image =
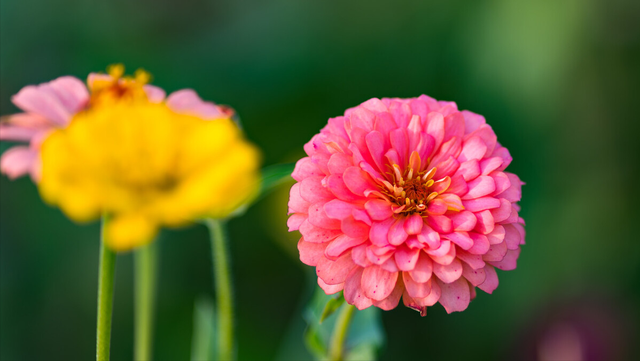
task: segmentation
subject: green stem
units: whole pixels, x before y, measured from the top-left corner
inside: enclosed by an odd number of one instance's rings
[[[111,324],[113,303],[114,283],[114,278],[116,262],[116,254],[106,245],[105,238],[105,229],[108,221],[107,217],[103,217],[101,235],[101,244],[99,274],[97,318],[96,355],[97,361],[105,361],[109,360],[111,332]]]
[[[211,238],[213,263],[216,297],[216,302],[217,310],[216,314],[217,320],[216,328],[217,348],[217,355],[216,360],[225,361],[234,360],[234,350],[233,331],[234,333],[232,294],[231,281],[229,265],[229,257],[227,247],[227,241],[224,226],[224,221],[209,219],[205,222],[209,228]]]
[[[157,256],[157,250],[156,241],[150,244],[139,248],[135,251],[135,342],[134,359],[138,361],[147,361],[152,359],[153,314],[154,308],[154,299],[156,280]]]
[[[344,345],[350,324],[355,310],[354,306],[345,303],[338,315],[330,342],[328,355],[330,360],[335,361],[343,361]]]

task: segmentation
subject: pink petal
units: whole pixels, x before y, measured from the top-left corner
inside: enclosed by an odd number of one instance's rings
[[[499,283],[498,277],[494,267],[487,264],[484,269],[485,275],[485,281],[478,286],[483,291],[490,294],[498,287]]]
[[[501,204],[499,208],[493,209],[491,211],[492,217],[493,215],[494,222],[498,223],[508,219],[511,214],[511,202],[507,201],[506,199],[500,198],[500,200]]]
[[[442,240],[439,247],[435,249],[426,249],[425,252],[434,257],[443,257],[450,253],[450,249],[455,247],[456,246],[452,246],[451,241],[447,240]]]
[[[89,100],[89,93],[87,87],[81,80],[71,76],[64,76],[56,79],[48,83],[48,84],[54,91],[62,105],[72,114],[77,112],[84,108]]]
[[[494,181],[492,177],[483,175],[476,178],[468,183],[468,190],[467,194],[462,197],[461,196],[462,200],[467,200],[479,198],[493,193],[495,190],[495,185]]]
[[[502,198],[506,199],[511,202],[517,202],[521,200],[521,185],[523,184],[520,180],[517,175],[510,173],[504,173],[508,176],[510,183],[510,187],[506,190],[498,195],[501,199]]]
[[[317,281],[317,282],[320,287],[327,295],[331,295],[343,290],[344,286],[344,282],[336,285],[331,285],[327,284],[319,277],[318,276]]]
[[[447,191],[450,193],[457,194],[455,195],[461,196],[467,193],[468,191],[468,187],[467,183],[464,178],[460,175],[453,175],[455,176],[451,177],[452,182]]]
[[[446,265],[442,265],[438,263],[433,263],[433,273],[441,280],[446,283],[450,283],[455,281],[461,277],[462,273],[462,264],[459,259],[455,258],[450,264]]]
[[[501,225],[496,225],[493,231],[487,235],[488,241],[489,239],[490,244],[498,244],[503,242],[505,235],[505,230],[503,226]]]
[[[303,179],[300,183],[300,196],[307,201],[312,204],[324,201],[325,202],[332,200],[334,196],[329,190],[322,186],[321,181],[324,177],[316,176],[314,177],[310,177]]]
[[[448,313],[465,310],[467,308],[470,301],[470,291],[468,282],[463,277],[452,283],[443,283],[442,281],[436,280],[441,289],[441,294],[439,301]]]
[[[336,285],[345,282],[347,276],[351,271],[356,266],[352,259],[350,252],[347,252],[334,261],[330,260],[323,256],[318,261],[316,268],[317,276],[323,279],[327,284]]]
[[[444,201],[447,206],[447,209],[453,211],[458,212],[464,209],[464,207],[460,198],[458,195],[451,193],[447,193],[439,195],[437,199]]]
[[[348,168],[354,165],[351,157],[343,153],[335,153],[331,155],[328,164],[328,168],[331,174],[343,174],[346,170]]]
[[[462,203],[465,209],[469,211],[474,213],[482,211],[488,209],[494,209],[500,207],[501,203],[500,200],[492,197],[484,197],[470,200],[463,200]]]
[[[469,253],[479,255],[483,255],[489,251],[491,245],[488,239],[485,235],[474,232],[470,232],[469,235],[473,241],[473,245],[468,251]]]
[[[25,146],[15,146],[4,152],[0,158],[0,171],[5,174],[11,179],[17,178],[30,172],[38,157],[38,152]]]
[[[471,181],[477,177],[481,174],[481,170],[477,159],[471,159],[473,160],[466,161],[461,163],[457,171],[456,170],[456,175],[459,175],[463,177],[466,182]]]
[[[364,269],[360,267],[357,267],[349,274],[345,282],[344,287],[344,298],[347,303],[356,306],[360,310],[366,309],[372,305],[372,301],[370,298],[366,297],[362,288],[362,277]]]
[[[310,223],[318,227],[328,229],[341,229],[341,222],[338,220],[329,218],[325,212],[323,207],[325,203],[320,203],[312,204],[308,209],[308,218]]]
[[[506,169],[509,164],[511,163],[512,159],[510,155],[508,150],[504,147],[496,147],[491,155],[491,157],[499,157],[503,159],[503,163],[498,169],[498,170],[502,170]]]
[[[143,88],[149,101],[153,103],[159,103],[163,101],[166,95],[165,91],[159,87],[147,84],[143,86]]]
[[[475,215],[471,212],[465,211],[456,213],[448,217],[451,219],[454,231],[470,231],[474,229],[476,225],[477,220]]]
[[[300,256],[300,260],[305,264],[315,267],[323,256],[327,243],[318,243],[306,242],[303,236],[299,241],[297,245],[299,252]]]
[[[432,274],[432,263],[431,259],[427,254],[423,252],[419,252],[419,256],[415,266],[409,273],[412,279],[419,283],[425,283],[431,278]]]
[[[500,261],[504,258],[507,253],[507,249],[506,242],[502,241],[504,242],[497,244],[492,244],[489,250],[483,257],[484,260],[488,262],[496,262]]]
[[[371,265],[371,262],[368,260],[367,255],[367,249],[369,245],[369,243],[367,242],[353,248],[352,249],[352,259],[358,266],[363,267],[367,267]]]
[[[447,234],[442,234],[441,237],[447,239],[448,239],[459,246],[463,249],[467,250],[473,246],[473,240],[470,238],[468,233],[460,231],[461,232],[454,232]]]
[[[393,215],[393,211],[392,210],[391,205],[388,201],[380,199],[373,199],[375,200],[370,200],[365,204],[365,208],[372,220],[381,221],[385,220]]]
[[[360,196],[364,196],[364,191],[369,190],[373,190],[377,189],[376,185],[371,181],[369,176],[366,172],[362,171],[359,167],[354,166],[347,168],[343,176],[343,180],[348,189],[355,194]]]
[[[408,294],[413,298],[424,298],[428,296],[431,292],[431,280],[429,279],[425,282],[420,283],[411,278],[408,272],[402,272],[403,277],[402,278],[406,289]]]
[[[391,294],[386,298],[380,301],[374,301],[373,304],[378,307],[384,310],[392,310],[397,306],[405,288],[401,278],[399,277],[395,287]]]
[[[27,142],[31,140],[40,130],[38,129],[16,126],[9,125],[0,123],[0,140],[15,141]]]
[[[444,137],[445,141],[453,137],[463,137],[465,129],[465,124],[463,115],[459,112],[455,112],[451,114],[444,117],[444,121],[445,133]]]
[[[429,248],[434,250],[440,247],[440,234],[427,225],[423,225],[421,233],[416,237],[420,243],[426,244]]]
[[[376,131],[372,131],[366,135],[365,140],[370,154],[374,161],[376,165],[381,171],[385,171],[385,160],[384,155],[386,151],[384,141],[384,137],[380,132]]]
[[[203,101],[193,89],[183,89],[174,92],[169,95],[166,100],[166,105],[175,112],[182,114],[187,114],[197,116],[206,119],[212,119],[224,117],[228,117],[220,108],[213,103]]]
[[[486,264],[482,258],[482,255],[472,254],[460,249],[456,250],[456,256],[462,261],[474,269],[479,269],[485,267]]]
[[[70,110],[65,108],[55,91],[51,87],[45,83],[38,86],[27,86],[21,89],[17,94],[12,97],[12,102],[18,107],[26,112],[38,114],[55,123],[63,126],[67,124],[71,118],[72,114]]]
[[[435,252],[429,250],[425,251],[430,255],[430,257],[434,263],[438,263],[442,265],[447,265],[451,263],[456,256],[456,247],[449,241],[443,241],[441,248],[446,247],[445,245],[449,245],[447,254],[442,255],[438,255],[442,252],[440,249]]]
[[[307,220],[308,216],[304,214],[294,214],[289,217],[287,221],[288,231],[290,232],[298,230],[301,224],[306,220]]]
[[[310,157],[304,157],[297,162],[294,170],[291,175],[296,181],[300,182],[304,180],[305,178],[315,176],[320,176],[324,177],[325,175],[320,169],[312,160]]]
[[[405,222],[404,223],[404,228],[407,234],[412,235],[416,235],[421,233],[424,222],[422,218],[419,214],[416,213],[406,218]]]
[[[446,160],[442,161],[435,166],[437,170],[434,176],[435,179],[439,179],[446,176],[450,176],[456,172],[459,167],[459,163],[453,156],[449,156]],[[450,192],[454,192],[451,189]],[[432,168],[431,166],[428,168]],[[466,188],[466,181],[465,186]]]
[[[493,180],[494,178],[495,188],[494,195],[499,195],[507,190],[511,187],[511,183],[508,177],[505,173],[501,172],[497,172],[493,174],[492,173]]]
[[[341,229],[343,233],[351,237],[354,238],[366,239],[369,235],[370,227],[366,223],[356,220],[352,217],[347,217],[341,221]]]
[[[352,215],[353,210],[357,208],[354,204],[342,201],[342,200],[335,199],[328,202],[324,205],[324,210],[328,217],[333,219],[340,220],[344,219]]]
[[[462,275],[468,281],[475,287],[481,284],[485,281],[485,273],[484,268],[474,269],[465,263],[462,263],[463,271]]]
[[[327,187],[331,192],[334,196],[343,201],[352,202],[360,200],[362,198],[356,195],[348,189],[343,180],[342,176],[337,174],[333,174],[325,178],[326,180]]]
[[[364,238],[353,238],[346,235],[339,236],[329,243],[324,252],[325,257],[331,260],[334,260],[341,256],[344,252],[365,242],[367,240]]]
[[[461,111],[462,115],[463,113],[465,124],[465,132],[470,133],[474,131],[483,124],[486,124],[486,121],[484,117],[478,114],[465,110]]]
[[[514,250],[518,249],[522,241],[523,237],[517,228],[512,224],[505,224],[503,225],[505,232],[505,241],[509,250]]]
[[[453,229],[451,220],[447,217],[443,215],[433,215],[426,218],[428,225],[434,230],[441,233],[450,233]]]
[[[389,272],[376,265],[365,268],[362,275],[362,287],[366,296],[374,300],[382,300],[389,296],[394,289],[398,278],[398,272]]]
[[[481,174],[485,175],[489,175],[492,172],[497,169],[502,165],[503,161],[503,159],[499,157],[491,157],[493,158],[488,158],[484,159],[480,162],[480,166]]]
[[[402,246],[397,248],[395,252],[395,261],[398,269],[402,271],[410,271],[414,269],[418,260],[420,253],[420,249],[410,249],[406,246]]]
[[[374,222],[371,227],[369,237],[372,243],[378,246],[383,247],[389,244],[388,238],[389,232],[391,227],[395,221],[393,218],[389,218],[382,222]]]
[[[388,240],[390,244],[395,245],[399,245],[405,242],[408,236],[408,235],[404,229],[405,218],[399,218],[392,224],[389,230],[388,236]]]
[[[480,212],[474,213],[477,219],[477,223],[475,229],[478,233],[487,234],[493,231],[495,224],[492,214],[490,210],[485,210]]]
[[[490,263],[494,266],[504,271],[513,270],[517,267],[517,260],[519,256],[521,249],[519,248],[515,250],[508,250],[506,254],[502,260],[498,261],[491,261]]]
[[[445,214],[448,208],[447,203],[442,199],[437,198],[432,200],[428,203],[427,209],[427,213],[430,215],[441,215]]]
[[[302,213],[307,213],[308,209],[311,204],[305,200],[300,196],[300,183],[295,183],[292,187],[290,191],[290,197],[288,202],[289,212]]]
[[[307,220],[300,225],[299,230],[304,237],[307,242],[320,243],[329,242],[343,233],[339,230],[329,230],[322,228],[317,227],[313,225]]]
[[[444,139],[445,129],[444,122],[444,118],[442,114],[437,112],[432,112],[427,115],[426,123],[427,125],[426,132],[434,138],[435,142],[435,149],[438,149],[442,143]]]
[[[480,137],[474,136],[464,142],[460,154],[457,158],[459,162],[463,162],[474,159],[481,160],[484,156],[487,150],[487,147],[484,141]]]

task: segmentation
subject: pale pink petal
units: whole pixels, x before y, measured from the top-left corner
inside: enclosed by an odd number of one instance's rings
[[[353,210],[358,207],[352,203],[350,203],[336,199],[335,199],[328,202],[324,205],[324,210],[328,217],[338,220],[342,220],[352,215]]]
[[[308,209],[308,218],[310,223],[318,227],[329,229],[341,229],[341,222],[335,219],[329,218],[325,212],[323,207],[325,203],[320,203],[312,204]]]
[[[315,176],[313,177],[309,177],[300,182],[300,193],[301,197],[307,201],[312,204],[324,201],[326,202],[334,198],[333,194],[321,184],[322,177]]]
[[[420,283],[425,283],[431,278],[432,274],[432,262],[430,257],[424,252],[420,252],[418,259],[414,268],[409,273],[412,279]]]
[[[446,283],[450,283],[455,281],[461,277],[462,273],[462,263],[456,257],[450,264],[446,265],[442,265],[438,263],[433,263],[433,273],[442,281]]]
[[[380,301],[374,301],[373,303],[375,306],[387,311],[393,309],[397,306],[402,295],[404,291],[404,285],[401,277],[398,277],[395,288],[388,297]]]
[[[327,295],[331,295],[343,290],[344,286],[344,282],[336,285],[330,285],[326,283],[319,277],[317,277],[317,282],[320,287]]]
[[[178,113],[192,115],[206,119],[225,118],[229,116],[218,106],[213,103],[203,101],[193,89],[183,89],[174,92],[169,95],[166,100],[166,104],[174,111]]]
[[[499,208],[492,209],[491,212],[492,215],[495,223],[503,222],[504,220],[508,219],[511,214],[511,202],[503,198],[500,198],[500,200],[501,204]]]
[[[462,261],[474,269],[479,269],[485,267],[486,263],[483,261],[482,255],[472,254],[459,248],[456,252],[456,256]]]
[[[343,176],[343,180],[348,189],[355,194],[360,196],[364,196],[364,191],[369,190],[374,190],[378,188],[370,179],[369,175],[358,167],[354,166],[347,169]]]
[[[293,231],[298,230],[301,224],[306,220],[307,220],[308,216],[303,214],[294,214],[289,217],[287,224],[289,232]]]
[[[326,178],[327,187],[334,196],[341,200],[348,202],[352,202],[360,200],[362,197],[356,195],[348,189],[346,185],[343,180],[343,176],[336,174],[332,174]]]
[[[402,278],[403,281],[408,294],[413,298],[424,298],[428,296],[431,292],[431,285],[432,283],[430,278],[425,282],[418,282],[413,279],[408,272],[402,272],[403,277]]]
[[[463,263],[463,272],[462,274],[465,279],[475,287],[479,286],[481,284],[485,281],[485,273],[484,268],[474,269],[465,263]]]
[[[45,83],[38,86],[27,86],[21,89],[17,94],[12,97],[12,102],[19,108],[27,112],[38,114],[60,126],[64,126],[70,121],[72,114],[71,110],[65,108],[53,89]]]
[[[328,164],[328,168],[331,174],[339,174],[339,175],[343,174],[346,169],[354,165],[352,158],[345,154],[340,152],[332,154],[329,160]]]
[[[54,91],[62,105],[72,114],[77,112],[84,108],[89,100],[89,93],[87,87],[80,79],[70,76],[62,76],[48,83]]]
[[[347,303],[356,306],[360,310],[366,309],[372,305],[372,300],[365,295],[362,286],[362,277],[364,269],[360,267],[356,267],[348,276],[344,284],[344,298]]]
[[[362,287],[366,296],[374,300],[382,300],[389,296],[394,289],[398,278],[398,272],[389,272],[376,265],[365,268],[362,275]]]
[[[425,251],[430,255],[430,257],[434,263],[438,263],[442,265],[447,265],[451,263],[456,257],[456,251],[457,247],[449,241],[442,241],[442,249],[448,242],[449,246],[448,251],[445,255],[440,255],[440,249],[435,252],[429,250]]]
[[[483,257],[484,260],[488,262],[497,262],[502,260],[505,256],[507,252],[507,247],[506,242],[502,241],[504,242],[497,244],[492,244],[489,250]]]
[[[442,281],[436,280],[441,289],[441,294],[439,301],[448,313],[465,310],[467,308],[470,301],[470,292],[468,283],[463,277],[452,283],[443,283]]]
[[[523,238],[518,229],[512,224],[505,224],[503,225],[505,232],[505,241],[509,250],[514,250],[518,249]]]
[[[488,158],[484,159],[480,162],[480,166],[481,174],[485,175],[489,175],[492,172],[497,169],[502,165],[503,161],[503,159],[499,157],[491,157],[493,158]]]
[[[331,241],[343,233],[339,230],[329,230],[312,225],[307,219],[300,225],[299,232],[304,236],[306,241],[316,243],[322,243]]]
[[[22,146],[15,146],[4,152],[0,158],[0,171],[5,174],[11,179],[17,178],[30,172],[38,157],[38,153],[28,147]]]
[[[39,129],[23,127],[15,126],[4,124],[0,124],[0,140],[28,142],[40,131]]]
[[[367,253],[367,249],[369,245],[369,243],[365,241],[366,242],[358,246],[352,248],[352,258],[355,264],[356,263],[358,266],[363,267],[367,267],[371,265],[372,263],[368,260]]]
[[[310,157],[304,157],[297,162],[294,170],[291,175],[295,180],[299,182],[303,181],[306,177],[320,176],[324,177],[325,175],[318,166],[318,165],[314,163]]]
[[[159,103],[163,101],[166,95],[166,92],[161,88],[151,85],[147,84],[143,86],[143,88],[149,101],[153,103]]]
[[[300,183],[295,183],[292,187],[290,191],[290,196],[288,204],[289,212],[303,213],[307,213],[308,209],[311,204],[307,201],[302,198],[300,194],[300,187],[301,187]]]
[[[493,266],[504,271],[514,270],[517,266],[517,260],[519,256],[521,249],[517,248],[516,250],[508,250],[502,260],[498,261],[489,261]]]
[[[327,284],[336,285],[345,282],[348,275],[354,267],[357,267],[353,261],[350,252],[347,252],[334,261],[330,260],[323,256],[319,258],[316,269],[316,275],[324,280]]]
[[[465,133],[470,133],[474,131],[483,124],[487,124],[485,118],[481,115],[471,112],[467,110],[464,110],[460,112],[463,114],[465,123]]]
[[[303,236],[299,241],[297,245],[299,252],[300,256],[300,260],[305,264],[312,266],[317,266],[318,262],[323,256],[327,243],[318,243],[306,242]]]
[[[378,246],[383,247],[389,244],[388,237],[390,228],[395,222],[393,218],[388,218],[387,220],[380,222],[374,222],[371,227],[369,237],[372,243]]]

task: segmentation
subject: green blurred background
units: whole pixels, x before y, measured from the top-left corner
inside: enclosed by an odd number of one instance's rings
[[[82,78],[115,62],[123,62],[131,73],[140,66],[154,74],[154,83],[170,91],[191,86],[204,98],[235,107],[250,139],[263,148],[265,165],[299,159],[303,145],[332,117],[372,97],[413,97],[423,93],[484,115],[515,159],[509,169],[526,181],[521,204],[528,234],[516,271],[498,273],[501,285],[492,296],[481,293],[465,312],[447,315],[440,305],[431,308],[426,319],[403,306],[382,315],[388,341],[379,356],[383,360],[441,359],[541,359],[549,347],[562,350],[578,343],[586,360],[639,358],[640,240],[638,236],[640,156],[638,107],[640,102],[640,1],[393,1],[144,1],[0,0],[0,115],[17,112],[9,98],[23,86],[70,74]],[[43,204],[31,180],[0,178],[0,358],[4,360],[91,359],[94,355],[99,224],[76,225],[58,211]],[[309,268],[297,261],[296,236],[286,234],[287,187],[254,205],[246,216],[230,222],[240,360],[309,359],[302,346],[301,308],[310,296]],[[166,231],[161,236],[155,356],[163,361],[189,359],[194,298],[213,294],[206,228],[196,227]],[[111,358],[124,361],[132,356],[132,254],[118,257]]]

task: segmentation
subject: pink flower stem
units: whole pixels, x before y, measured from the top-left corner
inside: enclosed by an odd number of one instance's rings
[[[150,244],[139,248],[135,251],[135,340],[134,359],[138,361],[144,361],[151,360],[152,354],[153,318],[155,289],[156,283],[157,255],[157,242],[151,242]]]
[[[330,340],[328,356],[330,361],[342,361],[344,358],[344,345],[350,324],[355,310],[354,306],[345,303],[337,317],[335,326]]]
[[[229,266],[229,257],[227,247],[227,242],[223,220],[206,219],[206,223],[210,231],[216,296],[216,304],[217,308],[216,313],[217,322],[215,332],[217,340],[217,355],[216,360],[226,361],[234,359],[234,346],[233,335],[234,331],[232,290]]]
[[[116,262],[116,254],[106,245],[105,238],[105,227],[108,221],[108,217],[104,216],[102,220],[101,241],[99,273],[97,316],[96,356],[97,361],[104,361],[109,360],[110,348],[112,311],[114,287],[114,278]]]

